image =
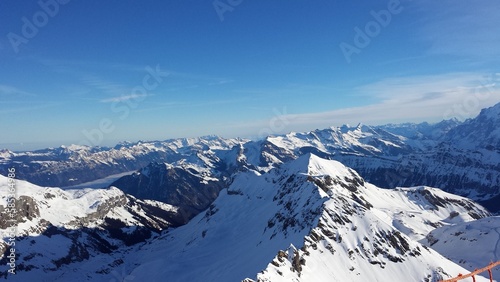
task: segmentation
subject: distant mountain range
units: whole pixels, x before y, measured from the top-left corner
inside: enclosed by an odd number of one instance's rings
[[[157,200],[176,205],[184,205],[175,191],[204,191],[200,197],[190,194],[184,201],[197,203],[185,209],[188,218],[207,207],[221,189],[229,186],[234,176],[242,171],[253,170],[264,172],[308,153],[312,153],[323,158],[337,160],[359,172],[368,181],[385,188],[405,187],[423,185],[435,187],[479,201],[493,211],[500,210],[500,103],[490,108],[485,109],[475,118],[463,122],[448,120],[435,124],[424,123],[375,126],[364,125],[335,127],[308,132],[271,136],[255,141],[243,139],[224,139],[216,136],[148,142],[123,143],[111,148],[71,146],[28,152],[13,152],[6,150],[0,151],[0,171],[6,171],[8,167],[15,167],[19,178],[43,186],[67,187],[133,170],[139,171],[112,184],[139,198]]]

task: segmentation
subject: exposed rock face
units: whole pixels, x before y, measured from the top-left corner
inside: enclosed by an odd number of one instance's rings
[[[175,167],[170,167],[166,164],[152,163],[140,171],[129,176],[122,177],[111,185],[119,188],[125,192],[141,199],[150,199],[159,201],[179,207],[178,218],[182,223],[186,223],[191,218],[207,208],[215,199],[219,193],[226,185],[220,180],[215,178],[205,177],[193,174],[191,170]]]
[[[69,190],[65,191],[58,188],[43,188],[18,180],[16,184],[18,196],[15,200],[15,207],[13,211],[6,208],[8,194],[4,190],[0,190],[0,235],[4,238],[10,238],[12,234],[11,226],[16,226],[15,236],[16,264],[16,271],[29,271],[38,269],[44,271],[54,271],[66,265],[85,261],[99,254],[110,254],[122,248],[144,242],[170,226],[178,226],[184,223],[184,218],[177,213],[177,208],[160,202],[140,200],[124,193],[116,188],[103,189]],[[0,254],[6,254],[10,249],[7,244],[8,240],[0,244]],[[8,179],[0,175],[0,187],[5,187]],[[4,255],[0,263],[6,265],[7,259]],[[7,277],[8,272],[0,272],[0,277]]]
[[[30,197],[22,195],[14,201],[15,207],[15,212],[5,206],[0,205],[0,229],[5,229],[11,226],[31,220],[40,216],[40,213],[36,202]]]

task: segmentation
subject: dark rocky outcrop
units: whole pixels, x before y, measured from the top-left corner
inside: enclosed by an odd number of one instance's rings
[[[213,179],[207,180],[190,172],[189,169],[185,169],[176,167],[167,167],[167,165],[158,163],[152,163],[139,172],[132,175],[123,177],[111,184],[111,185],[119,188],[123,191],[136,197],[142,199],[148,199],[160,201],[175,206],[179,208],[176,215],[172,220],[179,224],[183,224],[196,215],[207,208],[216,198],[221,190],[227,186],[221,180]]]

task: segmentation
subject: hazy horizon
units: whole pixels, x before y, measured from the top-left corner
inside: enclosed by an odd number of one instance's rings
[[[105,140],[100,144],[95,146],[106,147],[113,147],[121,143],[129,142],[133,143],[142,142],[167,141],[167,140],[187,138],[201,138],[211,136],[215,136],[225,138],[239,138],[253,140],[259,140],[269,136],[263,134],[278,135],[294,132],[309,132],[318,129],[325,129],[328,127],[339,127],[344,126],[355,127],[360,124],[371,126],[380,126],[394,124],[403,124],[407,123],[422,124],[422,123],[435,124],[446,120],[431,121],[433,122],[425,121],[415,122],[407,121],[403,121],[392,123],[370,124],[366,124],[362,122],[350,123],[342,123],[320,128],[311,128],[303,130],[284,130],[284,129],[289,128],[289,121],[282,119],[281,121],[279,116],[270,121],[269,127],[264,128],[260,135],[249,135],[229,136],[225,136],[214,134],[187,136],[177,136],[155,139],[118,140]],[[54,142],[40,142],[18,143],[0,143],[0,150],[9,150],[14,152],[19,151],[33,151],[51,148],[57,148],[62,146],[81,145],[87,145],[69,141],[62,141],[60,142],[56,141]],[[460,122],[464,122],[466,120],[461,120],[456,117],[452,117],[449,119],[456,119]],[[272,130],[273,125],[283,130]]]

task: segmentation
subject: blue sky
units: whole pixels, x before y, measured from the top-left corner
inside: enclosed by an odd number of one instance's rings
[[[215,134],[227,137],[255,137],[292,131],[305,131],[348,123],[381,124],[385,123],[435,121],[453,117],[461,119],[475,116],[481,108],[491,106],[500,101],[498,88],[500,51],[500,3],[492,0],[474,2],[461,0],[427,1],[287,1],[227,0],[205,1],[140,1],[136,0],[106,1],[49,0],[33,1],[5,0],[0,2],[0,146],[15,150],[74,144],[109,145],[125,140],[159,140]]]

